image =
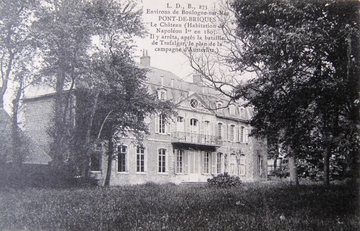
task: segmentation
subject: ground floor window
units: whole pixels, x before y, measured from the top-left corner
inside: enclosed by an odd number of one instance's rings
[[[216,171],[217,173],[221,173],[222,171],[222,155],[224,154],[220,153],[217,153],[217,155],[216,162],[217,160],[216,167]]]
[[[204,161],[203,159],[204,163],[203,161],[204,167],[203,172],[206,173],[210,173],[211,167],[211,153],[209,152],[205,152],[204,155]]]
[[[93,152],[90,157],[90,170],[93,171],[101,171],[101,160],[102,154],[99,152]]]
[[[240,155],[239,160],[239,175],[245,175],[246,172],[245,161],[246,160],[245,155]]]
[[[166,172],[166,150],[164,149],[159,149],[158,152],[158,172]]]
[[[139,145],[136,150],[137,150],[136,153],[136,171],[139,172],[145,172],[145,152],[143,147],[139,147]]]
[[[126,172],[127,170],[126,160],[127,158],[127,147],[122,145],[118,147],[118,172]]]
[[[176,150],[176,172],[179,173],[183,173],[184,155],[184,151],[182,150]]]

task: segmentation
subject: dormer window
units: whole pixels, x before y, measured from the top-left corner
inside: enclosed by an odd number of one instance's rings
[[[235,115],[236,114],[235,111],[236,108],[235,105],[231,105],[229,106],[230,114],[231,115]]]
[[[166,100],[167,98],[166,90],[159,90],[158,92],[158,96],[160,100]]]

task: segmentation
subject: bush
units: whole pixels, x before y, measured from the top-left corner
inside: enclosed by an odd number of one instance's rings
[[[284,168],[280,168],[282,169],[271,170],[269,174],[269,176],[273,176],[281,178],[284,178],[289,177],[290,174],[288,170]]]
[[[237,176],[230,176],[226,171],[225,173],[221,173],[216,176],[213,175],[213,178],[211,178],[207,179],[208,184],[212,186],[224,187],[237,186],[241,184],[241,181],[239,177]]]

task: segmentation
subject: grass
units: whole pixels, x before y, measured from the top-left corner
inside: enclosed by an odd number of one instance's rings
[[[150,183],[143,185],[108,188],[64,189],[1,189],[0,194],[0,230],[318,230],[358,230],[359,226],[357,217],[358,207],[357,189],[344,185],[338,185],[327,188],[317,185],[306,185],[295,187],[285,184],[270,185],[266,183],[252,184],[245,184],[235,188],[217,188],[204,185],[175,185],[171,184],[159,185]]]

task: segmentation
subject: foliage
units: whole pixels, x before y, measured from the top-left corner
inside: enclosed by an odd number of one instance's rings
[[[0,208],[0,230],[155,230],[321,230],[358,230],[359,226],[357,216],[358,209],[357,198],[357,189],[344,185],[336,185],[326,188],[316,185],[302,185],[296,188],[285,184],[271,185],[263,183],[260,184],[244,184],[244,187],[217,188],[204,185],[194,185],[150,184],[109,188],[67,189],[28,189],[24,190],[6,189],[1,189]]]
[[[241,181],[239,177],[237,176],[229,176],[231,175],[227,172],[224,172],[212,177],[207,179],[208,184],[212,186],[223,187],[239,186],[241,183]]]
[[[109,84],[115,84],[104,77],[104,70],[113,65],[118,65],[116,72],[111,75],[114,81],[114,75],[118,75],[119,79],[135,73],[130,70],[136,70],[131,54],[133,37],[144,35],[144,27],[140,18],[140,12],[134,3],[107,0],[101,1],[94,0],[88,1],[61,0],[42,4],[35,14],[35,21],[31,28],[38,33],[36,44],[39,50],[42,68],[43,81],[53,87],[55,91],[54,115],[53,124],[49,131],[53,141],[51,145],[52,166],[60,169],[64,165],[74,165],[77,160],[74,156],[82,153],[86,155],[91,142],[86,134],[85,143],[80,144],[81,150],[77,152],[73,150],[74,143],[79,144],[79,141],[74,140],[75,129],[74,124],[73,112],[75,106],[74,93],[74,88],[86,88],[93,99],[101,91],[105,94],[117,87],[119,83],[114,87]],[[132,79],[141,78],[139,74],[135,74]],[[140,81],[133,81],[134,87]],[[90,128],[93,121],[89,122]]]
[[[229,11],[233,13],[233,17],[220,18],[225,47],[221,52],[214,54],[215,58],[209,59],[209,55],[190,56],[192,66],[214,87],[234,100],[245,98],[250,106],[254,107],[254,114],[251,124],[254,128],[251,134],[255,136],[268,138],[271,149],[280,148],[290,156],[302,158],[309,154],[317,158],[318,162],[324,161],[324,182],[328,183],[330,155],[336,149],[341,150],[340,155],[345,155],[354,160],[358,151],[358,145],[359,103],[358,81],[359,71],[358,63],[359,35],[358,21],[359,13],[359,1],[291,1],[237,0],[227,4]],[[228,80],[224,78],[225,74],[217,71],[210,65],[215,59],[230,70],[232,79]],[[245,73],[251,73],[254,77],[242,85],[238,77]],[[231,87],[232,91],[224,92],[224,86]],[[276,156],[276,151],[272,151],[271,155]]]

